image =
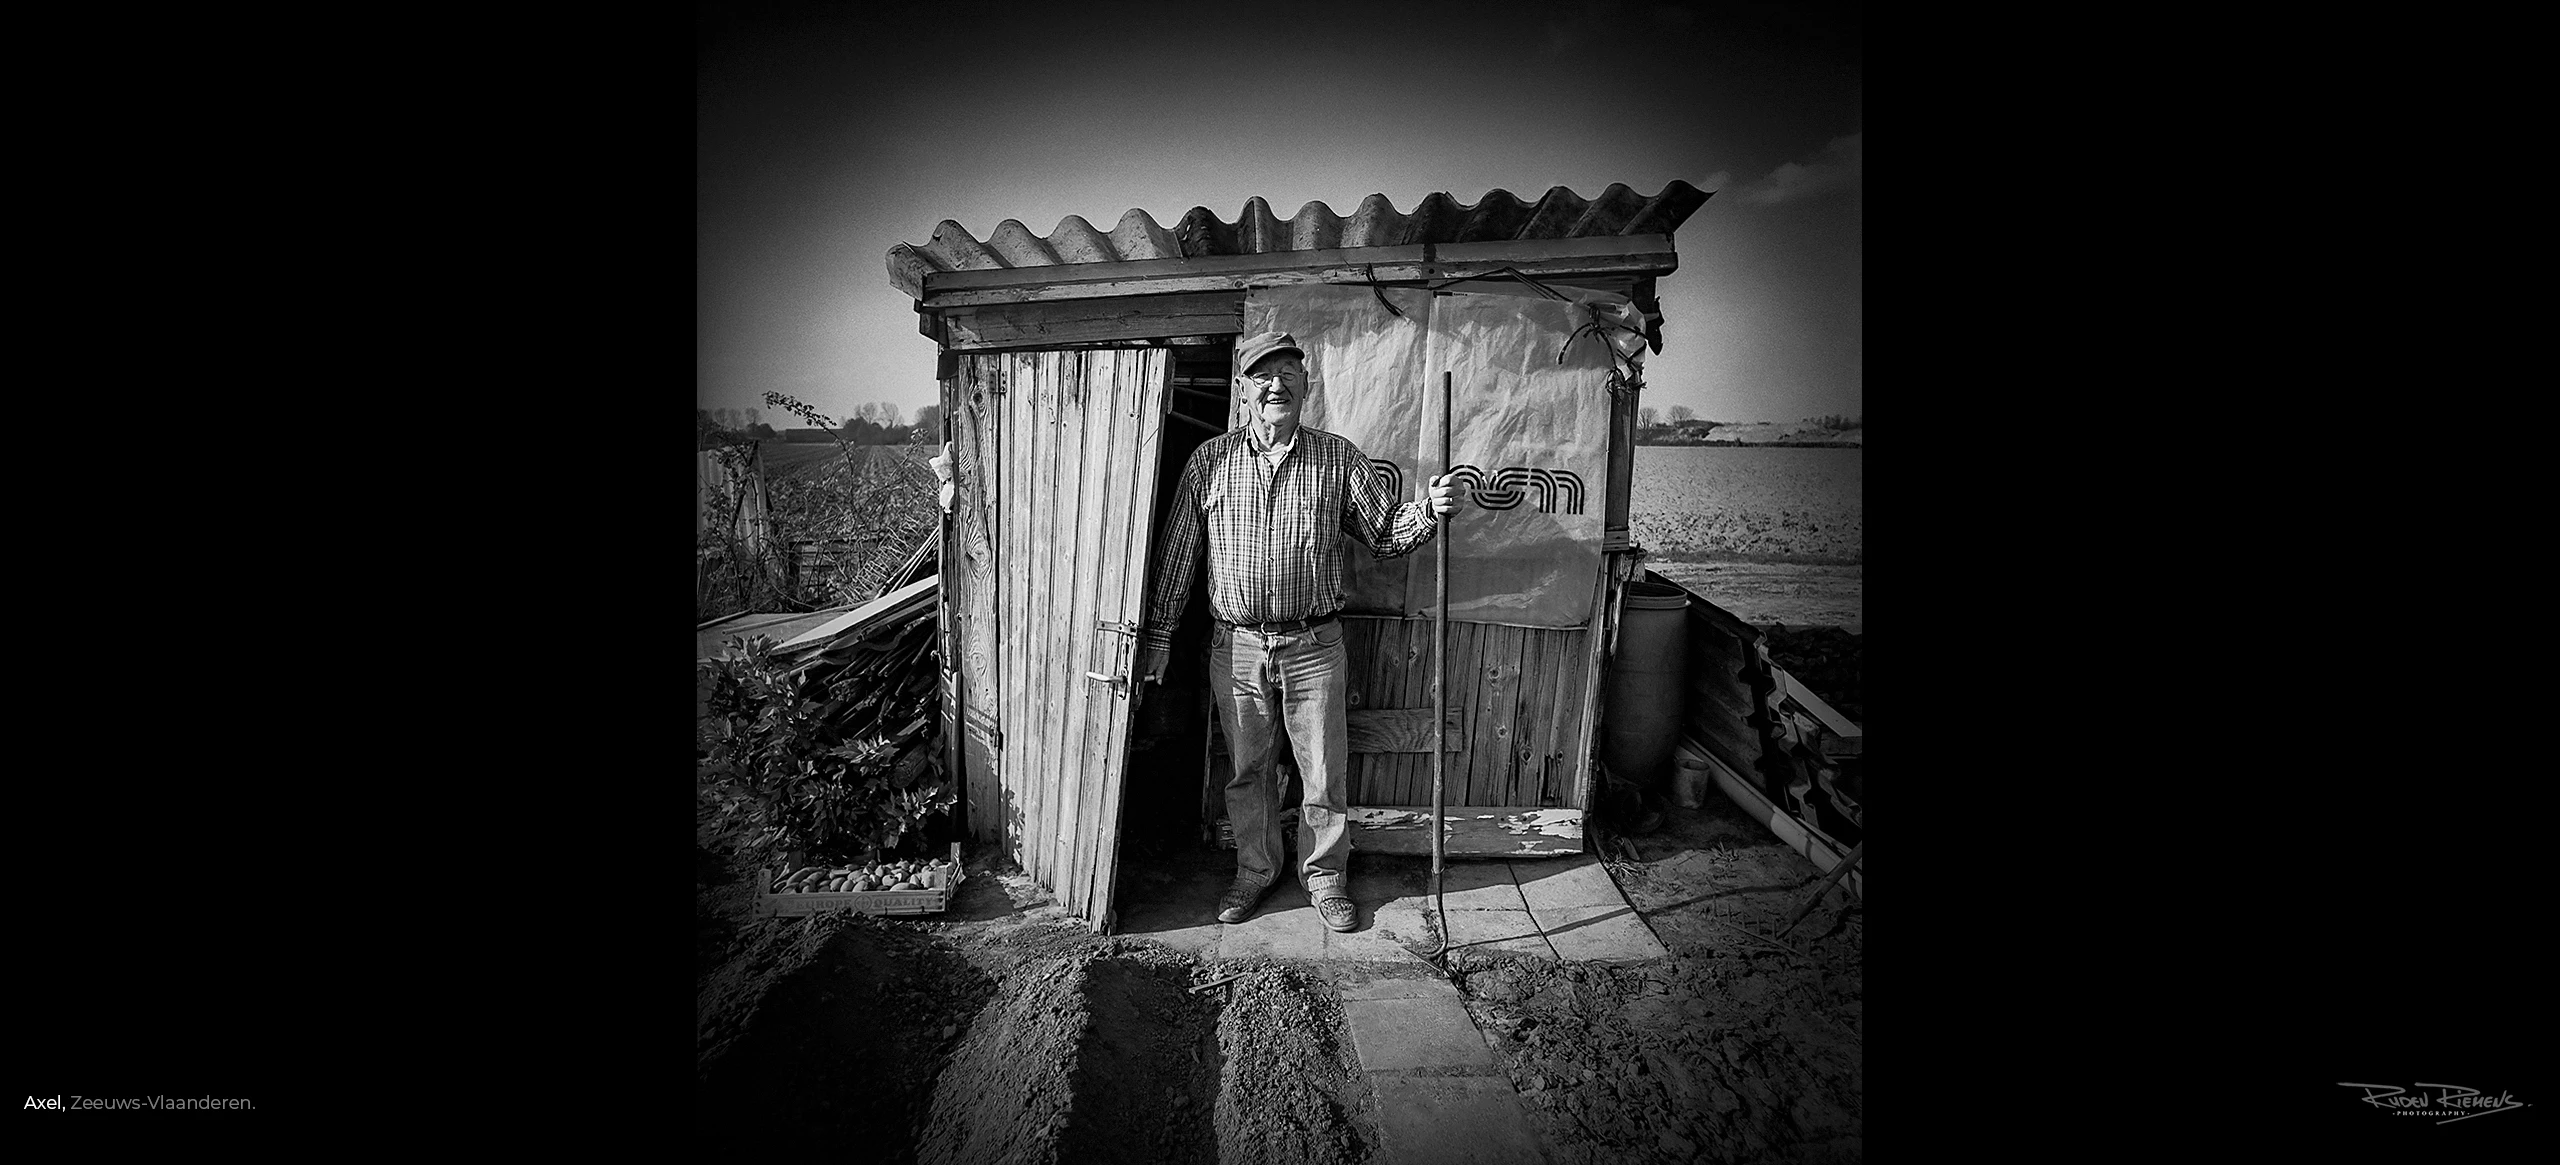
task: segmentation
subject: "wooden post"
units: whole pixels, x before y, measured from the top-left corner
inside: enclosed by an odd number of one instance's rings
[[[1630,390],[1610,393],[1610,415],[1607,429],[1609,445],[1604,507],[1604,551],[1623,550],[1629,543],[1632,480],[1639,390]]]
[[[961,672],[960,638],[954,580],[962,564],[956,546],[958,525],[947,512],[937,516],[938,546],[937,574],[939,579],[938,640],[942,704],[939,728],[943,738],[944,778],[961,793],[952,824],[955,836],[968,837],[971,808],[967,795],[964,743],[966,694]],[[942,402],[941,443],[936,455],[952,457],[951,471],[957,483],[957,453],[952,449],[954,380],[946,377],[939,384],[939,396]],[[938,510],[940,490],[937,482],[936,503]]]
[[[1437,516],[1437,601],[1434,611],[1434,657],[1433,661],[1434,727],[1447,724],[1446,654],[1448,613],[1449,525],[1446,516]],[[1444,732],[1435,731],[1433,754],[1433,810],[1430,824],[1432,863],[1435,891],[1435,911],[1443,870],[1443,815],[1445,804],[1444,778],[1448,750]],[[1444,369],[1441,427],[1441,468],[1444,475],[1450,472],[1451,442],[1452,373]],[[1446,919],[1440,916],[1444,946],[1446,941]]]

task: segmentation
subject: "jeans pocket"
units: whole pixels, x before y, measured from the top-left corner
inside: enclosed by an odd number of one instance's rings
[[[1342,625],[1338,618],[1315,629],[1312,636],[1312,642],[1321,647],[1331,647],[1342,643],[1344,633]]]
[[[1221,649],[1229,646],[1232,632],[1227,626],[1221,623],[1213,623],[1211,645],[1213,649]]]

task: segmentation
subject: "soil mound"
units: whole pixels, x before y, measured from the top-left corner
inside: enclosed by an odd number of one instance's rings
[[[1003,877],[971,878],[949,921],[919,922],[837,912],[790,919],[753,917],[752,894],[706,883],[698,888],[697,1137],[715,1159],[777,1158],[804,1153],[905,1165],[1036,1165],[1088,1161],[1365,1165],[1378,1151],[1377,1113],[1331,981],[1317,968],[1262,958],[1208,964],[1143,938],[1097,936],[1041,899],[1012,898]]]
[[[1010,980],[974,1021],[937,1087],[931,1116],[917,1156],[922,1165],[1002,1164],[1056,1161],[1056,1147],[1070,1103],[1069,1079],[1074,1051],[1088,1021],[1082,998],[1083,957],[1069,956],[1038,961]]]
[[[908,1161],[933,1074],[959,1031],[958,1025],[992,990],[992,980],[955,955],[915,934],[870,918],[812,916],[808,919],[765,919],[750,925],[742,938],[749,951],[702,988],[695,1132],[714,1160],[811,1154],[893,1162]],[[756,985],[770,981],[771,989],[756,997]]]
[[[1690,950],[1646,964],[1619,965],[1476,956],[1468,958],[1461,988],[1480,1027],[1497,1036],[1504,1065],[1563,1162],[1611,1165],[1698,1160],[1858,1161],[1862,1154],[1861,1036],[1858,1015],[1859,977],[1853,962],[1837,958],[1828,968],[1748,954],[1726,957]]]
[[[1215,1001],[1187,992],[1194,963],[1178,954],[1135,944],[1115,944],[1035,961],[1007,980],[977,1018],[935,1084],[931,1117],[917,1145],[923,1165],[1048,1165],[1052,1162],[1094,1160],[1215,1163],[1219,1157],[1208,1118],[1220,1089]]]
[[[1137,1161],[1213,1165],[1220,1160],[1209,1117],[1220,1093],[1221,1056],[1217,1035],[1217,1003],[1187,991],[1192,965],[1186,958],[1099,957],[1086,965],[1083,995],[1090,1021],[1077,1055],[1072,1114],[1060,1142],[1061,1158],[1071,1161]]]
[[[1223,973],[1245,972],[1224,990],[1230,992],[1217,1029],[1226,1067],[1216,1105],[1216,1150],[1221,1165],[1346,1165],[1367,1160],[1378,1141],[1367,1085],[1349,1041],[1338,998],[1330,984],[1299,969],[1273,964],[1236,964]]]

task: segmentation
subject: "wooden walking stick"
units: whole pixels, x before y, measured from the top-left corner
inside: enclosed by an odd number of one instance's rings
[[[1434,695],[1432,809],[1430,825],[1432,869],[1434,888],[1434,915],[1440,931],[1440,946],[1429,958],[1436,967],[1450,946],[1449,927],[1442,899],[1444,879],[1444,787],[1446,752],[1445,730],[1446,712],[1445,666],[1449,552],[1447,516],[1435,513],[1437,552],[1436,604],[1434,610],[1433,691]],[[1450,413],[1452,373],[1444,369],[1442,412],[1440,431],[1443,475],[1450,473]]]
[[[1833,887],[1842,881],[1861,856],[1863,845],[1863,837],[1839,864],[1835,866],[1823,883],[1799,907],[1778,934],[1780,938],[1793,929]]]

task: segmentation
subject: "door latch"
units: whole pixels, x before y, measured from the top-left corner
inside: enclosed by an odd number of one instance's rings
[[[1116,698],[1128,699],[1131,681],[1127,673],[1136,638],[1141,627],[1140,621],[1134,619],[1123,622],[1100,619],[1097,623],[1097,633],[1107,632],[1121,637],[1118,641],[1119,664],[1115,669],[1116,674],[1092,671],[1085,672],[1087,679],[1111,684]]]

